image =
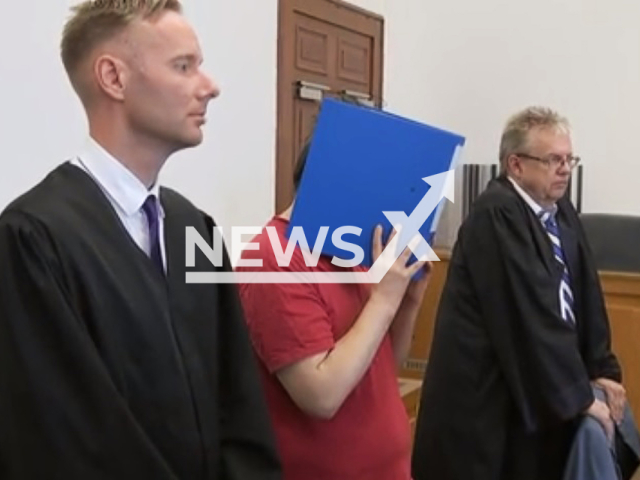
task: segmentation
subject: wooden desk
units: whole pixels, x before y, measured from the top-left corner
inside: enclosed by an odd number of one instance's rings
[[[627,392],[627,396],[630,406],[637,421],[640,420],[640,274],[634,274],[610,272],[601,272],[600,276],[611,327],[612,347],[622,367],[623,373],[623,381]]]
[[[429,354],[430,348],[432,341],[434,324],[440,298],[446,278],[450,259],[450,252],[436,249],[436,253],[440,259],[439,263],[434,261],[432,277],[416,322],[408,360],[401,372],[401,376],[407,378],[422,379]]]
[[[406,378],[400,377],[398,381],[401,396],[411,424],[411,437],[413,442],[416,420],[419,406],[422,381],[410,378]]]

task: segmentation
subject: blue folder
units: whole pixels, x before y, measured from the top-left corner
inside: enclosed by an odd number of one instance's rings
[[[354,254],[333,244],[332,235],[337,228],[344,226],[354,226],[362,229],[361,235],[345,234],[343,240],[361,247],[366,255],[361,265],[372,266],[371,250],[373,230],[377,224],[382,224],[387,234],[393,229],[383,212],[400,211],[409,216],[431,187],[421,179],[452,169],[465,140],[462,136],[379,110],[326,98],[321,105],[306,164],[298,190],[287,235],[297,226],[302,227],[311,250],[322,226],[330,227],[321,253],[348,260],[353,258]],[[439,215],[437,208],[422,225],[420,232],[427,241],[431,243]]]

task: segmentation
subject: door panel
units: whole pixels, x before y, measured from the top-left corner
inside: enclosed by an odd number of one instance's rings
[[[382,52],[383,18],[337,0],[280,0],[278,64],[278,121],[276,175],[276,211],[283,211],[294,197],[292,175],[298,154],[312,133],[321,98],[331,97],[344,98],[346,92],[380,101],[382,92]],[[311,83],[318,86],[310,89],[318,95],[313,99],[301,98],[301,82]]]

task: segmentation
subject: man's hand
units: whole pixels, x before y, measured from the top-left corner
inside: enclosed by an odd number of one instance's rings
[[[607,437],[609,441],[613,441],[614,430],[614,426],[610,410],[606,403],[605,403],[597,399],[594,401],[586,412],[587,415],[591,416],[600,422],[604,429]]]
[[[276,374],[291,398],[301,410],[312,416],[324,419],[332,419],[370,367],[372,362],[396,315],[400,304],[403,300],[414,275],[420,268],[424,268],[424,262],[418,262],[407,266],[412,251],[406,247],[381,281],[372,287],[371,295],[358,315],[351,327],[335,344],[330,350],[308,356],[278,370]],[[377,261],[383,250],[382,229],[378,226],[373,239],[373,259]],[[420,281],[420,286],[415,286],[413,294],[419,295],[422,284],[428,281],[425,279]],[[403,344],[410,344],[410,330],[407,335],[409,341],[403,336]],[[394,345],[394,356],[398,357]]]
[[[611,412],[611,416],[617,425],[622,421],[624,413],[624,409],[626,401],[626,391],[621,384],[606,378],[599,378],[594,381],[595,385],[603,389],[606,395],[608,406]]]
[[[395,314],[409,289],[413,289],[412,295],[417,296],[424,292],[428,283],[428,279],[429,275],[425,275],[424,278],[416,282],[412,282],[412,278],[421,268],[425,268],[425,261],[417,261],[411,265],[407,265],[412,253],[410,249],[406,247],[390,268],[381,281],[372,288],[371,298],[375,301],[388,308]],[[372,253],[374,262],[380,257],[384,248],[382,240],[382,226],[377,226],[374,232]],[[398,232],[394,228],[387,242],[387,246]]]

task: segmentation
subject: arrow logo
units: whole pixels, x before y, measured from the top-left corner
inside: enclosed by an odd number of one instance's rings
[[[454,202],[454,169],[422,179],[431,187],[409,216],[402,212],[382,212],[394,227],[397,233],[385,247],[381,254],[368,271],[325,272],[309,271],[239,271],[186,272],[186,283],[379,283],[390,269],[405,248],[409,247],[416,257],[421,260],[439,261],[439,259],[431,247],[420,233],[420,229],[429,217],[436,209],[444,197]],[[196,241],[199,247],[211,250],[205,255],[214,254],[206,240],[200,238],[202,245]],[[222,244],[222,235],[219,233],[217,244]]]
[[[402,212],[382,212],[394,227],[397,233],[385,248],[378,259],[374,263],[369,271],[373,282],[378,283],[389,270],[405,248],[409,247],[415,256],[422,261],[438,261],[439,259],[429,244],[419,232],[421,227],[435,210],[444,196],[454,203],[454,169],[421,179],[431,186],[431,187],[409,216]]]

